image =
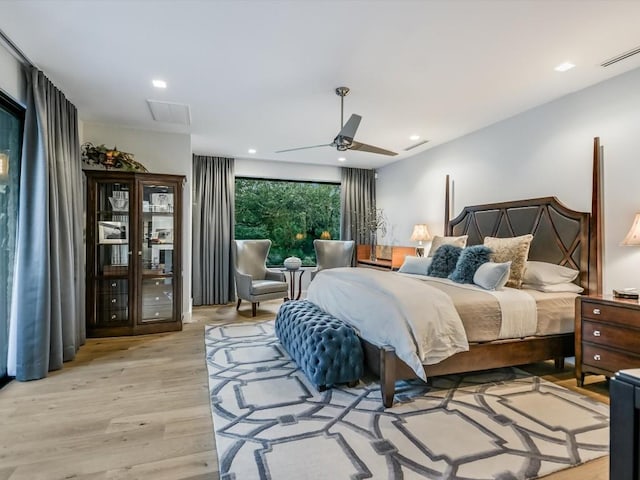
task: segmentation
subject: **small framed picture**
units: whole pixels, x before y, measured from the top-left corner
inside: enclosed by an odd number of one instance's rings
[[[98,242],[101,244],[124,244],[128,243],[128,226],[125,222],[109,221],[98,221]]]

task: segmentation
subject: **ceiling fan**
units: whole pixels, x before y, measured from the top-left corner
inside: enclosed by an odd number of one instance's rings
[[[370,145],[354,140],[355,135],[362,117],[353,113],[346,123],[343,122],[344,106],[344,98],[351,90],[347,87],[339,87],[335,89],[335,94],[341,97],[341,129],[337,135],[331,143],[325,144],[287,149],[277,151],[274,153],[280,153],[329,146],[334,147],[339,151],[354,150],[392,156],[398,155],[397,153],[378,147]]]

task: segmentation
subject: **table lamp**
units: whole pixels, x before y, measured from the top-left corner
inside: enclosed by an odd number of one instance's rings
[[[626,236],[622,242],[622,245],[627,246],[640,246],[640,213],[636,213],[634,220],[630,229]]]
[[[420,257],[424,257],[424,247],[422,244],[423,241],[428,241],[432,238],[429,232],[426,224],[417,224],[414,225],[412,234],[410,240],[413,241],[418,241],[418,245],[416,248],[416,256]]]

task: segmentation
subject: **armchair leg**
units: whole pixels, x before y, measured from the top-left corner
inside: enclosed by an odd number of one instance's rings
[[[252,317],[255,317],[257,314],[257,303],[252,303]]]
[[[238,298],[237,307],[236,305],[236,310],[239,310],[240,305],[242,300],[240,299],[242,298]]]

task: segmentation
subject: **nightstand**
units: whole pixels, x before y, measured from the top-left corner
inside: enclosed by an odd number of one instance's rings
[[[575,373],[578,386],[583,386],[585,374],[605,375],[610,378],[619,370],[640,367],[640,305],[638,300],[627,300],[615,298],[611,296],[584,296],[576,298],[575,321]]]

